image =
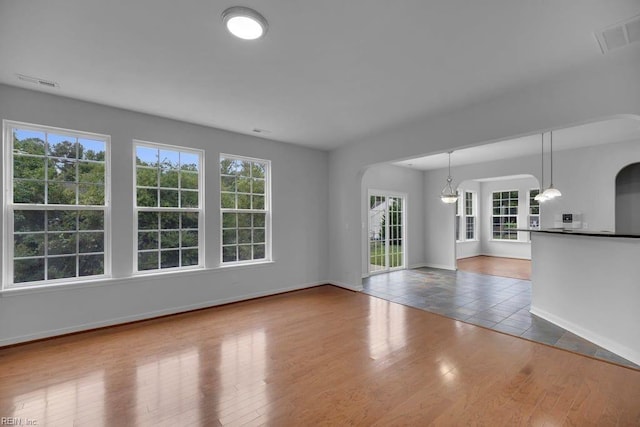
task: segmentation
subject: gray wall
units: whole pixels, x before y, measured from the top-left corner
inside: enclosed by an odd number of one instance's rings
[[[5,292],[0,296],[0,345],[126,321],[139,319],[290,290],[326,282],[328,259],[328,156],[325,152],[133,112],[12,87],[0,85],[0,118],[111,135],[112,149],[112,225],[113,279],[89,284]],[[132,277],[133,263],[133,205],[132,139],[205,149],[205,252],[206,266],[204,270]],[[219,181],[217,177],[217,166],[220,152],[272,160],[273,263],[246,267],[219,267]]]
[[[424,243],[423,239],[424,231],[423,186],[423,173],[412,169],[388,165],[377,165],[367,169],[362,178],[362,224],[364,228],[362,244],[362,275],[366,276],[368,272],[367,248],[368,240],[368,202],[367,198],[368,190],[374,189],[407,194],[406,228],[407,261],[408,267],[416,267],[424,265]]]
[[[640,163],[634,163],[621,170],[616,179],[616,220],[615,227],[617,233],[629,233],[640,234]]]

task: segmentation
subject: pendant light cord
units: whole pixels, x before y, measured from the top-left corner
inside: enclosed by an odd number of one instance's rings
[[[554,132],[550,131],[550,188],[554,187],[553,186],[553,133]]]
[[[544,190],[544,133],[545,132],[541,133],[541,181],[540,185],[541,189],[539,195],[540,193],[541,195]]]

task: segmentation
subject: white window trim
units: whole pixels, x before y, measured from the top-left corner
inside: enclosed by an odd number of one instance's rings
[[[2,265],[3,269],[2,283],[0,290],[27,289],[78,283],[99,281],[110,278],[112,273],[111,244],[112,239],[111,226],[111,139],[109,135],[29,123],[9,120],[3,120],[3,165],[4,169],[3,184],[3,214],[2,235],[4,240]],[[12,132],[14,128],[51,133],[60,133],[71,136],[104,140],[105,144],[105,202],[104,207],[77,205],[73,207],[79,210],[102,210],[104,214],[104,274],[99,275],[57,279],[33,282],[13,283],[13,257],[14,253],[13,240],[13,196],[13,136]],[[34,210],[60,210],[61,205],[20,204],[21,206]]]
[[[531,217],[537,216],[538,220],[538,225],[537,229],[541,229],[541,217],[540,213],[541,209],[541,205],[542,204],[538,203],[538,214],[532,214],[531,211],[532,206],[531,205],[531,193],[534,191],[538,191],[538,195],[541,191],[540,187],[527,190],[527,217],[526,228],[531,228],[530,224],[531,222]],[[527,241],[530,242],[531,240],[531,233],[527,233]]]
[[[456,203],[457,207],[455,220],[459,225],[459,230],[458,239],[456,239],[456,243],[476,242],[480,241],[479,235],[478,218],[478,201],[477,192],[472,190],[458,189],[458,202]],[[466,226],[466,217],[475,217],[474,234],[474,239],[467,239],[466,234],[467,231]],[[472,205],[473,215],[466,215],[466,193],[472,193]]]
[[[511,192],[518,192],[518,207],[517,205],[518,212],[515,216],[516,218],[516,228],[519,228],[519,223],[520,203],[521,191],[517,189],[512,189],[510,190],[495,190],[491,191],[491,203],[490,207],[491,219],[489,226],[490,226],[490,234],[491,238],[488,240],[495,242],[504,242],[521,243],[519,233],[518,231],[516,235],[516,239],[504,239],[494,238],[493,229],[493,219],[495,216],[500,217],[511,216],[515,215],[494,215],[493,212],[493,197],[494,193]]]
[[[133,209],[133,225],[134,230],[132,242],[133,250],[133,276],[159,275],[169,273],[203,269],[205,266],[205,205],[204,200],[205,190],[204,186],[205,182],[204,176],[205,172],[205,151],[200,149],[154,142],[136,139],[132,139],[133,175],[132,183],[133,187],[132,207]],[[139,146],[156,149],[162,149],[185,152],[198,155],[200,160],[198,178],[198,208],[184,208],[162,207],[153,208],[137,206],[137,167],[136,158],[137,154],[136,149]],[[198,219],[198,264],[192,266],[152,269],[154,270],[138,270],[138,212],[143,211],[168,212],[199,212]]]
[[[466,242],[475,242],[479,241],[478,213],[478,201],[477,192],[472,190],[465,190],[464,193],[465,195],[464,200],[465,204],[464,211],[464,218],[465,216],[464,223],[465,227],[464,240]],[[466,229],[466,217],[471,217],[475,218],[474,223],[474,239],[467,239],[466,234],[467,230]],[[472,214],[467,216],[466,210],[466,193],[472,193]]]
[[[463,200],[460,193],[464,194],[464,190],[458,189],[456,191],[457,198],[456,201],[455,215],[454,220],[455,221],[454,226],[454,235],[457,227],[456,243],[461,243],[465,241],[462,231],[462,219],[464,215],[464,209],[460,207],[462,206]]]
[[[531,211],[532,206],[531,205],[531,192],[536,191],[540,192],[540,188],[532,188],[534,189],[529,189],[527,192],[527,228],[529,228],[530,224],[530,219],[533,215],[533,217],[538,217],[538,229],[540,226],[540,219],[541,217],[540,212],[541,204],[538,204],[538,214],[532,214]]]
[[[218,266],[222,268],[243,266],[268,263],[273,262],[272,253],[272,211],[271,188],[272,184],[271,177],[272,164],[271,160],[224,153],[219,153],[217,168],[217,174],[219,186],[218,196],[219,218],[219,242],[218,246],[219,250],[219,262]],[[224,158],[245,161],[257,162],[266,164],[265,179],[265,206],[264,210],[242,210],[242,213],[265,213],[265,258],[253,260],[233,261],[223,262],[223,213],[228,212],[238,212],[238,209],[221,208],[221,202],[222,188],[221,184],[220,161]]]

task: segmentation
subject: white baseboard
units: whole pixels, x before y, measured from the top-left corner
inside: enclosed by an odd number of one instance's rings
[[[629,348],[617,342],[611,340],[560,317],[547,312],[544,310],[532,306],[530,310],[531,313],[567,330],[585,339],[634,363],[640,365],[640,353]]]
[[[511,254],[505,254],[485,253],[480,253],[480,254],[476,256],[483,256],[494,257],[505,258],[518,259],[527,260],[531,260],[531,257],[527,257],[515,256]]]
[[[408,269],[414,269],[424,267],[428,266],[427,265],[427,264],[423,262],[420,263],[409,265]]]
[[[361,292],[364,288],[363,288],[362,284],[358,285],[352,285],[341,282],[335,281],[328,281],[327,283],[332,285],[346,289],[357,292]]]
[[[456,261],[463,259],[471,258],[485,255],[481,253],[477,253],[475,254],[467,254],[463,256],[459,256],[459,254],[456,254]]]
[[[439,264],[426,263],[421,266],[423,267],[427,267],[431,268],[449,270],[454,271],[458,269],[455,266]]]
[[[55,329],[48,330],[30,334],[0,339],[0,347],[15,344],[72,333],[84,331],[142,320],[146,320],[167,315],[175,314],[237,302],[293,291],[305,289],[330,283],[327,280],[322,282],[310,283],[282,288],[274,290],[247,294],[235,297],[213,300],[182,306],[131,315],[78,325]]]

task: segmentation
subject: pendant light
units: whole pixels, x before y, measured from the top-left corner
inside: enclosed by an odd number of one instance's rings
[[[441,196],[440,197],[442,202],[447,204],[451,204],[456,203],[458,197],[457,193],[453,189],[451,183],[452,182],[451,173],[451,155],[453,151],[449,151],[448,154],[448,173],[447,182],[445,186],[441,192]]]
[[[562,194],[558,189],[554,188],[553,183],[553,135],[551,130],[550,135],[550,184],[549,188],[544,191],[543,194],[549,200],[553,199],[562,195]]]
[[[549,199],[543,194],[545,193],[541,190],[544,189],[544,133],[541,133],[541,177],[540,188],[539,192],[534,198],[534,200],[540,203],[544,202],[545,201]]]

